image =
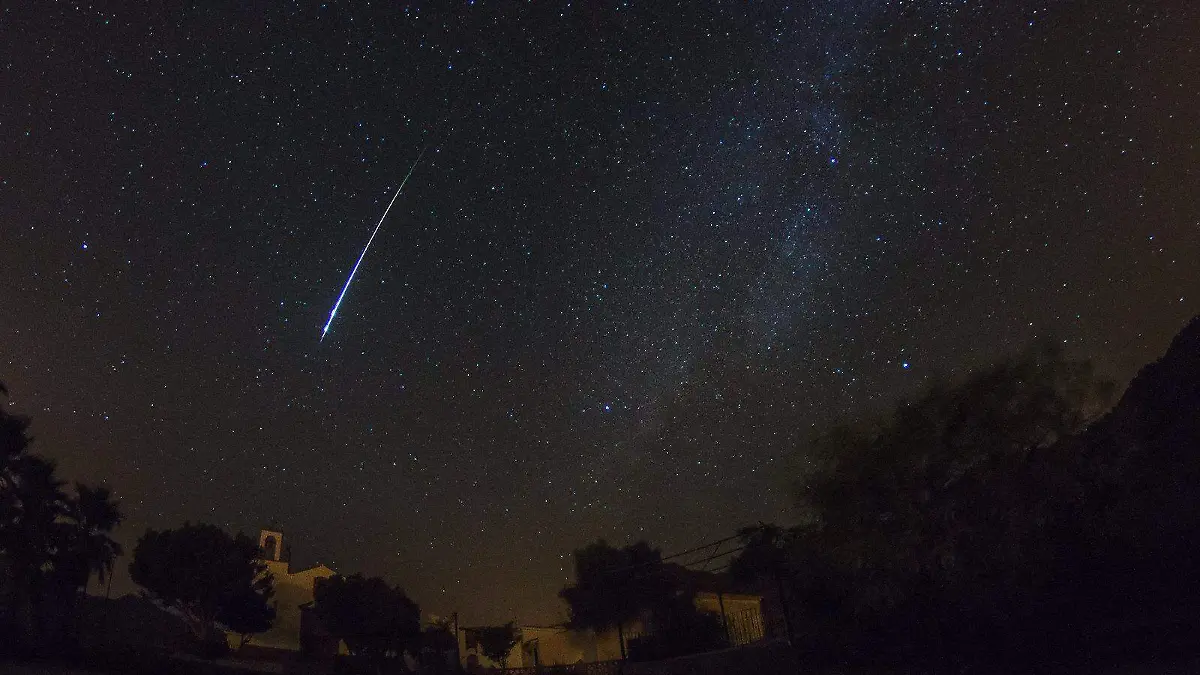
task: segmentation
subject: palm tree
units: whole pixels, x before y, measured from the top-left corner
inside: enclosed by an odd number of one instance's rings
[[[62,517],[65,512],[66,497],[61,489],[64,483],[54,476],[55,466],[54,462],[32,455],[24,454],[10,461],[5,469],[5,485],[1,495],[5,520],[0,529],[0,549],[4,554],[8,570],[13,616],[18,632],[26,639],[33,639],[37,630],[36,608],[40,605],[50,574],[56,571],[56,557],[62,549],[63,531]]]
[[[74,499],[63,492],[64,482],[55,476],[56,464],[52,461],[29,453],[28,418],[11,414],[0,407],[0,624],[12,624],[19,636],[31,641],[46,627],[55,627],[63,622],[48,612],[73,607],[81,587],[85,589],[92,573],[98,573],[103,582],[122,548],[107,535],[122,520],[117,503],[106,488],[91,488],[77,483]],[[0,397],[8,392],[0,383]]]
[[[11,518],[5,523],[9,535],[4,544],[17,569],[31,577],[54,569],[54,555],[61,550],[63,530],[61,520],[66,511],[67,498],[62,489],[64,483],[54,475],[56,467],[55,462],[33,455],[25,454],[12,462],[6,499]]]
[[[123,517],[119,509],[119,501],[112,499],[111,490],[102,486],[93,488],[77,482],[75,486],[77,496],[68,501],[66,511],[69,543],[67,547],[65,565],[74,569],[76,587],[85,591],[92,575],[96,575],[102,585],[113,570],[115,559],[122,554],[122,547],[108,535],[121,521]]]

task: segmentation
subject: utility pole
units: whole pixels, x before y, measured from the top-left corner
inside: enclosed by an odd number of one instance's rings
[[[789,609],[787,601],[785,597],[785,590],[780,569],[781,565],[776,561],[773,568],[779,599],[780,608],[783,614],[787,642],[789,646],[793,646],[793,636]]]
[[[733,640],[723,598],[723,591],[719,590],[717,594],[722,624],[727,642],[727,646],[732,647],[737,645],[733,645]]]
[[[454,631],[456,662],[460,669],[462,666],[462,657],[460,649],[459,634],[459,626],[458,613],[456,610],[452,615]]]
[[[783,558],[778,541],[765,541],[764,543],[772,547],[771,564],[771,569],[775,580],[780,609],[783,614],[787,642],[789,646],[793,646],[793,632],[788,604],[785,594],[785,588],[782,576]],[[768,530],[766,523],[760,522],[759,527],[764,536]]]

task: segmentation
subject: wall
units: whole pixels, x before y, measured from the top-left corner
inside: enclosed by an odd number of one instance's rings
[[[553,666],[536,669],[529,667],[508,671],[505,675],[747,675],[796,675],[800,670],[800,665],[793,650],[783,641],[771,641],[725,650],[659,661],[638,663],[631,662],[609,661],[562,666]]]
[[[594,638],[590,633],[573,631],[560,627],[522,627],[522,641],[526,643],[536,639],[538,644],[537,651],[541,665],[552,665],[571,664],[589,660],[589,656],[595,653]],[[522,655],[521,666],[534,666],[527,649]],[[521,652],[521,645],[514,651]],[[516,665],[511,659],[510,664]]]
[[[268,572],[274,577],[274,595],[271,602],[276,605],[276,616],[271,629],[264,633],[254,636],[249,643],[255,646],[296,651],[300,650],[301,620],[300,606],[313,601],[313,587],[316,579],[334,576],[334,571],[323,565],[289,574],[289,563],[267,560]],[[232,646],[237,647],[238,636],[228,636]]]
[[[753,595],[728,593],[720,595],[709,592],[701,592],[696,595],[695,604],[698,610],[720,616],[723,614],[728,624],[729,639],[732,645],[736,646],[756,641],[764,637],[761,596]]]
[[[573,631],[560,627],[521,627],[522,642],[511,651],[507,663],[510,668],[528,668],[534,665],[531,653],[524,643],[537,639],[540,665],[553,666],[612,661],[620,660],[622,655],[618,632],[614,630],[597,633],[590,631]],[[763,631],[761,610],[761,596],[729,593],[719,596],[708,591],[696,594],[695,603],[699,610],[720,616],[723,604],[726,618],[730,623],[730,637],[735,644],[744,644],[763,638]],[[485,668],[494,664],[466,643],[465,630],[459,636],[461,658],[464,666],[474,663]],[[625,627],[626,639],[643,631],[641,621],[634,621]]]

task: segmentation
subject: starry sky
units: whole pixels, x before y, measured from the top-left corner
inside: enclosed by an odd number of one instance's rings
[[[129,546],[144,529],[201,520],[252,533],[272,520],[283,526],[296,562],[387,576],[435,615],[459,611],[465,622],[551,623],[566,616],[555,592],[571,579],[571,550],[601,536],[618,544],[645,537],[670,553],[760,520],[790,521],[790,483],[804,438],[835,420],[869,418],[939,378],[953,378],[1041,339],[1055,339],[1123,383],[1200,308],[1200,11],[1191,0],[1144,2],[949,1],[324,3],[217,0],[146,7],[107,2],[5,3],[0,15],[0,371],[13,410],[33,416],[37,450],[58,460],[64,476],[112,485],[128,514],[118,538]],[[426,152],[372,246],[324,342],[320,328],[387,201],[422,148]],[[121,572],[114,593],[133,588]]]

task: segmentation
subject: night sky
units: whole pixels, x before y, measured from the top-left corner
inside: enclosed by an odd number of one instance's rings
[[[64,476],[114,486],[128,516],[118,535],[128,548],[144,529],[201,520],[251,532],[273,520],[284,527],[296,562],[387,576],[435,615],[460,610],[464,622],[550,623],[566,616],[555,592],[571,579],[571,549],[602,536],[617,544],[644,537],[670,553],[763,519],[789,523],[790,485],[801,441],[833,420],[876,416],[902,396],[1050,337],[1124,384],[1200,307],[1200,11],[1195,2],[890,2],[859,0],[764,3],[309,3],[227,1],[149,10],[134,2],[16,2],[0,8],[0,370],[13,410],[34,417],[35,450],[58,459]],[[320,329],[384,206],[423,147],[426,153],[373,244],[324,342]],[[124,558],[113,591],[129,591]]]

